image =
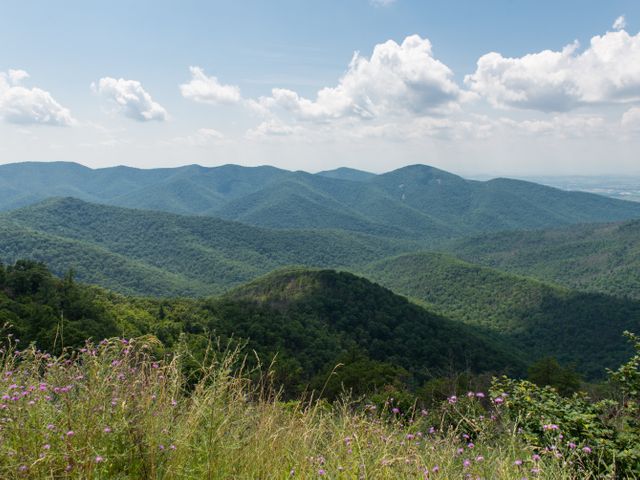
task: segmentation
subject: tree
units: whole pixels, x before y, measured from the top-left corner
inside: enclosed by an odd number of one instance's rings
[[[580,375],[571,367],[562,367],[554,357],[546,357],[541,359],[529,367],[528,372],[529,380],[540,386],[550,386],[555,388],[562,396],[569,396],[580,389],[581,381]]]

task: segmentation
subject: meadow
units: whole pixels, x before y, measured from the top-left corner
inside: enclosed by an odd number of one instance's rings
[[[296,401],[282,401],[271,379],[269,366],[246,367],[246,354],[237,348],[213,343],[197,361],[183,344],[174,353],[157,358],[159,343],[152,335],[143,338],[105,340],[53,356],[30,347],[20,351],[12,340],[2,350],[0,370],[0,474],[1,478],[164,479],[194,478],[281,479],[289,478],[382,479],[417,478],[519,479],[528,478],[578,479],[599,478],[633,478],[638,472],[634,458],[616,459],[620,438],[603,429],[616,426],[632,448],[639,432],[625,429],[637,407],[637,392],[624,388],[637,388],[639,355],[611,376],[625,396],[624,403],[607,403],[608,413],[616,411],[615,420],[592,414],[593,403],[579,396],[562,400],[553,389],[507,379],[495,379],[490,391],[453,396],[425,411],[417,404],[407,407],[391,398],[377,404],[346,395],[332,404],[306,395]]]

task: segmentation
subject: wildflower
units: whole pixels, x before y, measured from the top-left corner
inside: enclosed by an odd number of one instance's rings
[[[468,468],[471,464],[471,461],[469,459],[465,459],[463,462],[463,466],[464,468]]]
[[[523,461],[519,459],[517,459],[516,461],[515,459],[514,465],[517,466],[521,466],[523,463]]]
[[[474,443],[470,442],[467,446],[469,449],[473,449],[475,447]]]
[[[482,455],[478,455],[480,456],[477,456],[475,460],[477,461],[475,462],[480,462],[484,461],[484,457]]]
[[[152,368],[155,369],[159,368],[159,364],[157,362],[153,362],[152,364]]]
[[[70,437],[76,434],[75,433],[73,430],[69,430],[66,434],[66,436]]]
[[[532,457],[532,459],[534,462],[538,462],[541,458],[540,455],[536,454],[535,453]]]
[[[467,392],[467,397],[469,398],[473,398],[475,397],[475,393],[471,391]]]
[[[172,443],[169,447],[170,450],[174,450],[174,451],[176,450],[176,446],[173,444]]]
[[[104,458],[101,456],[99,455],[95,457],[95,461],[96,463],[100,463],[104,461]]]
[[[421,410],[421,414],[422,416],[426,416],[428,415],[428,411],[424,409]]]
[[[49,450],[50,449],[50,445],[48,444],[44,444],[42,448],[45,450]]]
[[[323,476],[327,473],[326,472],[324,469],[319,469],[318,471],[318,475]]]
[[[586,446],[582,448],[582,450],[583,452],[588,454],[592,453],[592,449],[588,446]]]
[[[401,413],[400,412],[400,409],[396,407],[392,408],[392,413],[397,414]]]
[[[482,392],[476,392],[475,395],[478,398],[485,398],[485,394]]]
[[[572,442],[570,442],[569,441],[568,446],[570,449],[574,449],[576,448],[576,444]]]
[[[20,472],[24,472],[28,470],[28,467],[25,465],[20,465],[18,468],[18,469]]]
[[[108,426],[106,426],[103,430],[104,433],[111,433],[112,429]]]
[[[504,401],[505,400],[501,397],[498,397],[493,400],[495,404],[499,405],[503,403]]]
[[[462,448],[458,448],[457,450],[457,454],[459,454],[459,455],[463,453],[464,451],[464,449]]]
[[[440,469],[438,465],[436,465],[432,468],[432,472],[434,473],[437,473]]]
[[[49,430],[54,430],[55,428],[56,427],[52,424],[48,424],[46,428]]]
[[[407,434],[406,437],[407,440],[411,440],[415,439],[415,435],[411,434]]]
[[[448,402],[449,404],[453,404],[457,403],[457,396],[454,395],[448,398]]]

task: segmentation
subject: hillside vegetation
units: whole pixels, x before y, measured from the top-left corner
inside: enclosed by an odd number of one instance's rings
[[[312,174],[282,170],[271,167],[242,167],[235,165],[208,168],[194,165],[170,169],[141,170],[127,167],[117,167],[93,170],[74,163],[23,163],[0,166],[0,210],[9,210],[52,197],[69,196],[92,202],[185,214],[215,216],[259,226],[296,229],[323,228],[340,229],[389,237],[419,240],[430,244],[461,236],[502,230],[544,228],[581,223],[610,221],[640,218],[640,204],[590,194],[564,191],[528,182],[505,179],[496,179],[485,182],[467,180],[447,172],[423,165],[413,165],[378,175],[346,169]]]
[[[446,255],[433,253],[407,254],[376,262],[365,268],[362,274],[396,292],[419,300],[430,309],[455,320],[485,328],[507,338],[509,343],[532,358],[553,356],[566,364],[575,364],[579,371],[591,378],[604,375],[603,366],[612,368],[622,362],[631,352],[620,334],[625,330],[640,331],[640,302],[622,299],[602,294],[581,292],[465,262]]]
[[[58,357],[28,349],[17,353],[10,345],[0,353],[0,376],[10,380],[0,385],[0,393],[11,399],[2,405],[3,424],[0,469],[1,478],[148,479],[225,478],[249,479],[316,478],[362,478],[386,480],[428,478],[494,478],[519,480],[526,476],[563,480],[607,478],[632,478],[638,471],[631,443],[638,435],[629,435],[616,423],[598,419],[599,407],[582,399],[562,400],[554,392],[519,383],[500,382],[489,392],[471,392],[463,398],[451,397],[431,412],[399,409],[394,403],[379,406],[348,401],[332,404],[314,401],[282,403],[264,374],[251,381],[251,375],[261,372],[243,370],[239,352],[211,350],[211,356],[201,363],[197,382],[183,373],[188,349],[160,360],[152,354],[157,345],[153,338],[117,339],[87,345]],[[523,408],[519,388],[529,388],[529,405]],[[615,421],[628,421],[628,414],[616,414]],[[579,426],[584,417],[589,423]]]
[[[290,395],[308,388],[322,389],[333,368],[340,363],[345,364],[325,393],[334,397],[342,390],[342,378],[359,371],[365,377],[355,379],[348,387],[361,392],[381,388],[387,383],[400,389],[415,388],[428,379],[460,371],[484,372],[488,371],[522,373],[525,364],[496,339],[489,340],[470,328],[423,309],[383,288],[351,274],[327,270],[313,271],[300,269],[275,272],[239,288],[222,297],[203,300],[168,299],[150,300],[124,297],[76,283],[69,274],[61,281],[52,276],[42,264],[21,261],[3,270],[0,279],[0,322],[11,326],[10,331],[24,342],[35,342],[41,348],[50,351],[63,345],[80,346],[88,336],[97,339],[122,334],[133,336],[155,334],[170,350],[182,335],[214,334],[223,340],[245,342],[264,359],[277,358],[276,370],[278,382]]]
[[[555,282],[569,287],[619,296],[640,299],[640,220],[616,223],[581,225],[568,228],[532,231],[505,232],[458,240],[447,245],[446,249],[463,259],[475,263]]]
[[[185,295],[208,295],[217,293],[279,267],[293,264],[323,267],[349,266],[415,248],[412,243],[338,231],[279,231],[262,229],[209,217],[193,217],[92,204],[70,198],[48,200],[36,205],[8,212],[0,216],[0,258],[8,263],[21,258],[30,258],[47,263],[59,275],[72,268],[80,280],[98,284],[123,293],[166,296]]]

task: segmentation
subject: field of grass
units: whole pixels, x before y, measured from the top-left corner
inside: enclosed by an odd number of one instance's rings
[[[3,348],[0,360],[0,478],[165,479],[231,479],[340,478],[349,479],[454,478],[512,479],[533,478],[574,479],[598,478],[588,470],[597,460],[597,451],[582,445],[575,446],[533,447],[500,411],[503,397],[488,393],[449,398],[442,406],[427,411],[399,409],[391,399],[379,406],[353,401],[343,401],[331,405],[313,400],[281,403],[266,374],[243,370],[241,353],[215,347],[198,363],[183,348],[160,361],[153,358],[158,342],[151,337],[134,340],[112,339],[55,357],[29,348],[20,352],[11,347]]]

